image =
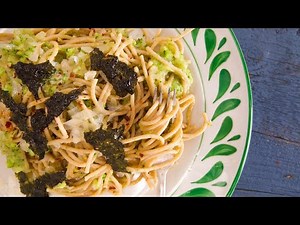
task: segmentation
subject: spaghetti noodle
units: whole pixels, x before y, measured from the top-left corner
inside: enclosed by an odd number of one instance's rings
[[[157,170],[172,165],[180,158],[184,151],[184,141],[194,138],[202,134],[210,123],[205,113],[203,113],[204,123],[198,128],[191,124],[191,114],[195,101],[195,96],[188,91],[193,80],[186,60],[183,55],[184,47],[180,40],[192,30],[186,30],[178,37],[170,37],[162,36],[160,28],[152,38],[147,29],[54,29],[45,29],[15,30],[13,34],[1,34],[0,39],[1,46],[0,73],[1,88],[9,92],[15,101],[25,104],[29,113],[41,109],[46,109],[45,102],[56,92],[68,93],[74,89],[86,86],[83,92],[59,115],[50,124],[43,132],[50,150],[46,153],[43,159],[39,159],[31,150],[29,146],[22,138],[23,133],[11,120],[11,111],[0,101],[0,132],[2,132],[2,142],[10,140],[23,161],[18,163],[8,165],[17,173],[23,171],[32,181],[45,174],[58,171],[63,165],[66,169],[66,180],[47,190],[48,193],[69,196],[96,196],[108,191],[119,195],[126,186],[138,184],[144,178],[150,188],[154,188],[158,182],[157,175]],[[89,58],[90,54],[95,48],[100,49],[104,54],[117,56],[119,61],[124,63],[134,70],[137,75],[137,83],[132,95],[128,94],[124,97],[118,96],[112,85],[102,71],[91,71]],[[109,127],[117,129],[124,125],[124,137],[121,141],[124,147],[125,159],[128,163],[127,172],[118,172],[113,170],[102,153],[93,148],[84,138],[84,132],[91,131],[101,128],[105,130]],[[36,64],[48,61],[55,67],[56,72],[38,91],[39,99],[35,99],[33,95],[14,74],[11,66],[19,61]],[[4,144],[0,145],[3,153],[7,155],[8,161],[14,159],[8,149],[4,152]]]

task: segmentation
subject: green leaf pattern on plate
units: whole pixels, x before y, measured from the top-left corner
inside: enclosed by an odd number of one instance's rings
[[[240,87],[240,83],[238,81],[238,84],[237,82],[231,90],[230,93],[231,93],[236,90]]]
[[[230,155],[236,152],[238,150],[235,147],[227,144],[222,144],[218,145],[211,149],[207,155],[202,159],[202,161],[210,157],[214,156],[218,156],[222,155],[225,156]]]
[[[234,136],[227,141],[232,141],[239,140],[241,136],[242,135],[236,135]]]
[[[195,188],[193,189],[192,189],[188,191],[181,195],[181,197],[215,197],[215,194],[211,191],[205,188]]]
[[[215,182],[212,186],[224,187],[228,184],[227,183],[226,181],[221,181],[216,183]]]
[[[196,181],[195,181],[191,183],[196,183],[200,184],[201,183],[205,183],[210,182],[216,179],[222,174],[224,167],[223,163],[220,161],[218,161],[218,162],[214,164],[212,168],[200,179]]]
[[[207,56],[205,62],[206,63],[209,59],[213,53],[214,50],[216,46],[216,36],[213,30],[209,29],[206,29],[205,32],[205,43]]]
[[[210,65],[209,72],[209,80],[210,80],[212,76],[219,66],[220,66],[225,62],[226,62],[230,55],[231,54],[230,51],[224,51],[226,52],[222,52],[215,56]]]
[[[197,38],[200,28],[196,28],[191,31],[193,32],[191,32],[194,45],[196,46],[196,42]]]
[[[228,89],[230,85],[231,81],[231,77],[229,71],[225,69],[223,69],[220,71],[219,78],[219,86],[218,93],[216,97],[216,98],[213,103],[214,103],[224,95]]]
[[[212,116],[212,121],[214,121],[217,117],[226,112],[234,109],[239,106],[240,102],[241,102],[240,99],[228,99],[224,101],[223,101],[217,108],[214,113],[213,118]]]
[[[230,132],[232,129],[233,125],[233,121],[231,117],[229,116],[227,116],[223,121],[221,126],[216,136],[212,142],[210,143],[212,144],[217,142],[221,140],[227,136]]]
[[[221,40],[217,49],[218,50],[220,50],[222,46],[226,43],[227,40],[225,36],[224,38],[221,39],[223,40]]]

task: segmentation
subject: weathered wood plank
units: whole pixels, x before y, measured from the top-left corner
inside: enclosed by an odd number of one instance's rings
[[[265,192],[255,191],[250,190],[236,189],[233,195],[233,197],[287,197],[286,195],[282,195]]]
[[[296,29],[233,29],[239,41],[247,62],[252,84],[254,108],[254,115],[253,130],[273,136],[300,143],[300,32]]]
[[[300,144],[291,142],[256,132],[252,132],[252,140],[247,159],[242,175],[236,189],[255,191],[269,193],[276,195],[300,196]],[[252,196],[256,196],[254,191]]]

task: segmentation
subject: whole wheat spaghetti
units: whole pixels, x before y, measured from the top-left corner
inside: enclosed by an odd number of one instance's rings
[[[65,168],[66,179],[53,187],[48,186],[47,193],[69,196],[96,196],[106,192],[121,194],[123,189],[127,186],[136,184],[145,178],[149,188],[154,188],[158,181],[156,171],[173,164],[184,154],[184,141],[194,138],[202,134],[210,123],[206,113],[202,113],[204,121],[200,127],[195,127],[191,122],[191,114],[195,101],[194,95],[188,92],[193,80],[189,67],[189,61],[184,58],[184,46],[180,40],[192,30],[186,30],[177,37],[162,36],[160,28],[152,37],[147,29],[54,29],[37,29],[15,30],[13,34],[0,34],[0,75],[1,89],[9,93],[16,102],[25,104],[27,108],[28,120],[32,118],[30,114],[40,109],[48,110],[45,104],[49,98],[58,92],[67,94],[76,89],[84,86],[85,88],[73,102],[43,130],[43,135],[47,141],[48,150],[41,160],[24,140],[24,132],[11,120],[12,112],[6,105],[0,102],[0,148],[7,157],[7,166],[13,169],[17,174],[23,171],[32,182],[47,173],[52,173]],[[105,54],[117,56],[119,61],[124,63],[137,74],[137,83],[132,94],[128,94],[124,97],[120,97],[103,72],[91,70],[90,53],[97,48]],[[115,172],[104,155],[84,139],[84,132],[94,131],[101,128],[105,130],[110,127],[113,129],[124,128],[122,143],[127,164],[126,172]],[[12,65],[18,62],[38,64],[48,61],[56,68],[55,72],[38,91],[38,100],[16,76]]]

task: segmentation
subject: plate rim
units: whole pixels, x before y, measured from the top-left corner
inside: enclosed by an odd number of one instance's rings
[[[242,62],[247,86],[248,102],[248,119],[247,132],[244,150],[243,153],[237,172],[229,189],[226,195],[226,197],[231,197],[233,194],[235,190],[240,178],[244,168],[247,157],[249,150],[251,139],[252,134],[253,118],[253,98],[251,85],[249,73],[245,58],[242,50],[238,40],[232,28],[229,28],[230,33],[233,39],[239,53]]]

